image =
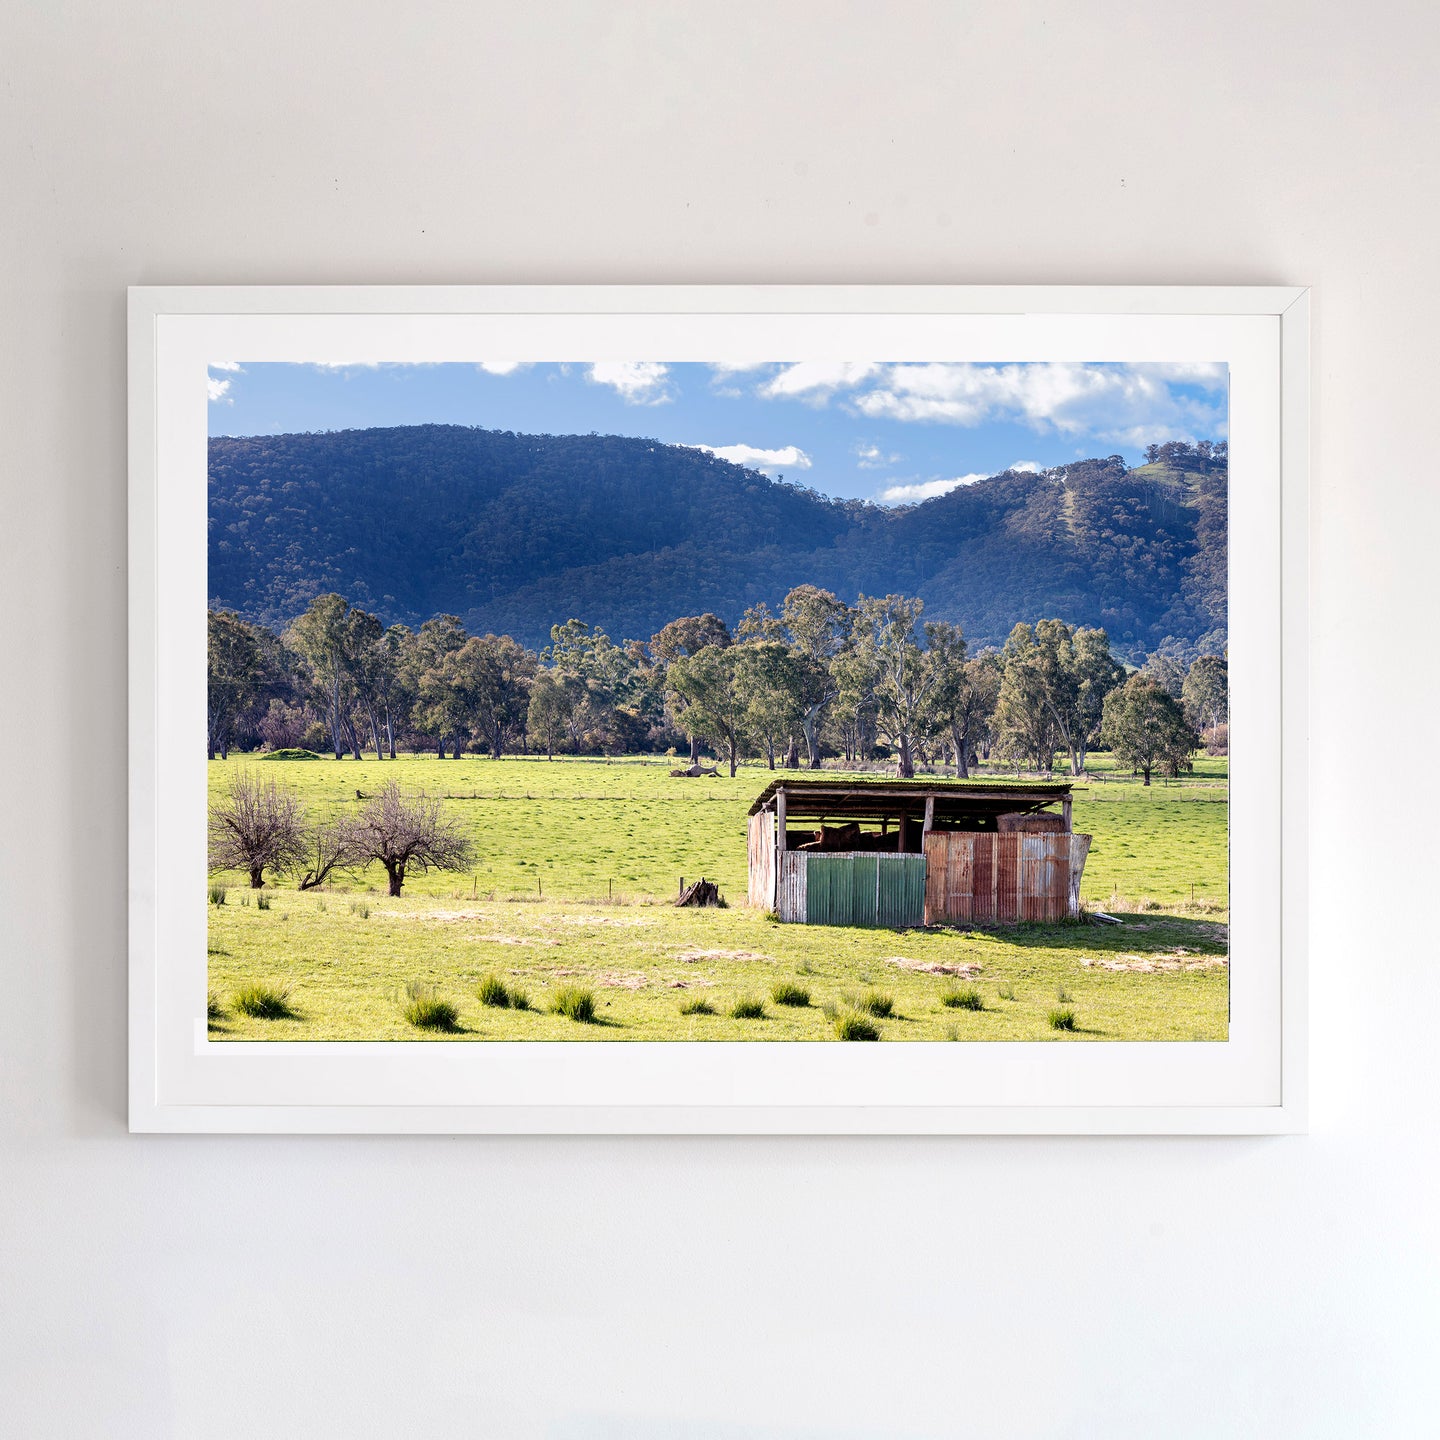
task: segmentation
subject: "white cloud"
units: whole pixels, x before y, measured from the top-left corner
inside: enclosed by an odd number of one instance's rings
[[[234,403],[227,393],[230,389],[231,381],[227,379],[217,379],[212,376],[207,376],[208,400],[212,402]]]
[[[595,362],[588,367],[587,378],[593,383],[611,386],[627,404],[654,405],[665,403],[672,398],[667,378],[669,369],[664,363],[649,361]]]
[[[695,445],[691,447],[705,451],[725,460],[769,473],[786,469],[806,470],[812,467],[812,459],[805,451],[794,445],[771,449],[761,448],[743,444],[725,446]]]
[[[212,370],[218,370],[224,372],[242,372],[242,367],[238,362],[231,360],[224,361],[215,361],[209,362],[208,368]]]
[[[488,360],[479,362],[477,368],[486,373],[497,376],[507,376],[527,366],[529,362],[522,362],[511,360]]]
[[[1072,362],[990,365],[944,362],[889,365],[875,384],[850,402],[858,413],[869,417],[975,426],[989,422],[1021,423],[1038,432],[1090,437],[1104,442],[1138,446],[1157,438],[1187,439],[1224,434],[1226,417],[1226,371],[1224,365],[1178,364],[1088,364]],[[1177,393],[1176,384],[1201,389],[1204,395]]]
[[[914,503],[948,493],[954,489],[975,484],[1002,471],[972,473],[957,477],[898,483],[881,491],[877,498],[881,504],[905,504]],[[1007,466],[1006,470],[1025,473],[1040,473],[1042,467],[1034,461],[1019,461]]]
[[[859,443],[854,448],[858,469],[881,469],[901,462],[904,458],[900,453],[885,453],[875,444]]]
[[[991,477],[988,473],[972,473],[960,477],[931,479],[927,481],[903,483],[888,487],[880,492],[878,499],[882,504],[910,504],[945,494],[956,488],[967,486]]]
[[[862,361],[804,361],[785,366],[779,373],[759,387],[758,393],[765,398],[799,398],[823,404],[836,389],[855,387],[864,382],[882,368],[877,363]]]

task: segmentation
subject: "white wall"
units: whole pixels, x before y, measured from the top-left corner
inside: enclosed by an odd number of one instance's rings
[[[850,3],[553,4],[3,3],[0,7],[0,605],[5,627],[0,755],[0,1431],[17,1437],[475,1434],[529,1436],[1403,1436],[1435,1433],[1438,982],[1434,924],[1435,798],[1382,790],[1433,771],[1436,484],[1436,11],[1426,3]],[[131,1139],[124,1133],[124,298],[127,282],[678,281],[1302,282],[1316,286],[1313,1134],[1276,1141],[660,1141]],[[1386,849],[1351,842],[1385,817]]]

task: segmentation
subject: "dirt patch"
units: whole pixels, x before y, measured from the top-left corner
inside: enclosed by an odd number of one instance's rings
[[[520,937],[496,934],[472,937],[478,941],[484,943],[525,946],[538,945],[553,947],[559,946],[560,942],[549,938]]]
[[[648,983],[647,977],[639,972],[601,972],[593,977],[594,983],[601,988],[623,989],[633,991],[645,988]]]
[[[980,972],[982,966],[975,962],[928,962],[901,956],[884,957],[884,963],[891,964],[910,972],[954,976],[969,978]]]
[[[1200,971],[1228,967],[1228,956],[1200,954],[1185,947],[1177,947],[1170,951],[1150,955],[1124,954],[1113,957],[1081,957],[1080,963],[1083,967],[1115,972],[1148,974],[1182,971]]]
[[[613,917],[596,915],[566,916],[544,917],[543,923],[555,923],[571,925],[632,927],[653,926],[658,923],[655,919],[635,917]]]
[[[488,912],[480,910],[423,910],[411,911],[394,910],[375,912],[391,919],[425,921],[440,923],[467,923],[490,917]]]
[[[743,950],[705,949],[690,949],[680,953],[677,958],[686,963],[716,960],[728,960],[757,961],[767,963],[773,963],[770,957],[760,953]]]

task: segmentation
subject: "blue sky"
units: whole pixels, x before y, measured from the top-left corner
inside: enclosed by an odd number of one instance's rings
[[[522,432],[624,434],[695,446],[835,496],[899,503],[921,500],[1010,467],[1043,468],[1083,457],[1118,453],[1138,464],[1148,443],[1226,439],[1227,373],[1224,364],[777,362],[740,367],[654,361],[517,364],[500,361],[483,364],[317,365],[219,362],[210,367],[210,435],[248,435],[449,422]]]

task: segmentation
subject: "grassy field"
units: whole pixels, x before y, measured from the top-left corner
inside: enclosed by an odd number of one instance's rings
[[[394,762],[233,758],[210,763],[211,793],[222,792],[231,771],[247,766],[296,786],[313,816],[358,803],[388,779],[446,797],[477,843],[472,873],[410,876],[401,899],[387,897],[379,866],[316,894],[281,888],[253,894],[237,875],[214,876],[225,903],[210,905],[209,982],[220,1012],[210,1027],[215,1039],[714,1039],[822,1040],[836,1038],[835,1012],[871,1006],[870,1021],[885,1040],[1222,1040],[1227,1032],[1226,762],[1203,760],[1186,783],[1149,787],[1106,772],[1100,755],[1090,765],[1096,779],[1076,795],[1074,826],[1095,836],[1081,894],[1087,905],[1119,914],[1125,925],[1030,926],[975,933],[784,926],[745,908],[745,813],[770,772],[746,766],[736,778],[671,779],[667,760],[600,761],[406,757]],[[678,910],[669,904],[681,883],[704,875],[717,881],[733,906],[723,910]],[[594,993],[595,1019],[585,1023],[551,1011],[557,993],[576,985]],[[418,1028],[405,1017],[417,997],[454,1008],[454,1028]],[[245,986],[289,991],[279,1019],[246,1013]],[[477,993],[487,978],[524,995],[530,1008],[484,1004]],[[806,993],[808,1004],[781,1004],[772,997],[785,985]],[[761,1002],[759,1017],[738,1019],[730,1012],[746,999]],[[1069,1010],[1075,1029],[1055,1029],[1051,1013]],[[714,1013],[681,1014],[700,1001]]]

